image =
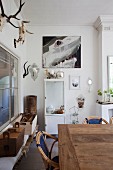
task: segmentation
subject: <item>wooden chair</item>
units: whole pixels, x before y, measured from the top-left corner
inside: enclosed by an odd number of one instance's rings
[[[51,159],[52,150],[54,145],[58,140],[58,138],[47,133],[48,132],[43,132],[39,131],[36,136],[36,141],[38,149],[38,150],[40,153],[44,162],[44,163],[46,170],[53,170],[54,168],[59,169],[59,161],[58,156],[56,156],[52,158]],[[46,137],[48,137],[54,140],[54,141],[51,146],[50,151],[49,150],[46,143]]]
[[[111,117],[110,120],[110,124],[113,124],[113,117]]]
[[[108,122],[104,119],[100,117],[96,116],[91,116],[87,118],[85,118],[85,121],[84,119],[83,124],[108,124]]]

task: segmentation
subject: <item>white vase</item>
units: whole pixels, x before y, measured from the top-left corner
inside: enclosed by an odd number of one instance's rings
[[[110,102],[110,93],[105,93],[105,102]]]
[[[111,94],[110,97],[110,102],[112,102],[113,104],[113,94]]]

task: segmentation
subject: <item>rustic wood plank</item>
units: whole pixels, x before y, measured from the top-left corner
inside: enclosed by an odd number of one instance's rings
[[[58,125],[59,139],[59,146],[60,170],[79,170],[77,169],[84,170],[108,170],[106,169],[112,170],[113,168],[113,125]]]
[[[58,137],[59,139],[59,152],[63,154],[61,154],[61,159],[59,160],[60,162],[60,170],[67,170],[72,169],[70,170],[75,170],[75,166],[76,168],[76,170],[80,170],[80,169],[76,155],[75,150],[74,150],[71,142],[70,141],[70,140],[67,127],[64,127],[63,129],[62,127]],[[68,165],[67,160],[69,160],[69,164]],[[68,148],[67,146],[68,143]],[[63,158],[63,162],[62,160]]]

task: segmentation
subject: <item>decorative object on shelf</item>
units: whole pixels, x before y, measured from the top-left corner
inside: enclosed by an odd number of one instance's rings
[[[78,108],[83,108],[84,107],[85,97],[84,99],[83,95],[79,95],[77,98],[78,106]]]
[[[46,69],[45,72],[47,80],[48,79],[57,79],[64,78],[64,72],[63,71],[59,71],[55,72],[54,70],[50,70]]]
[[[98,89],[97,93],[98,95],[98,101],[101,102],[103,101],[103,96],[102,98],[103,93],[102,93],[101,89]]]
[[[54,113],[55,109],[53,106],[54,105],[51,105],[46,108],[47,113],[51,114]]]
[[[105,93],[105,101],[103,102],[110,102],[110,93]]]
[[[112,102],[113,104],[113,94],[110,94],[110,102]]]
[[[25,113],[29,113],[36,114],[37,112],[37,96],[33,95],[29,95],[25,97],[24,100],[24,111]]]
[[[69,123],[75,124],[79,124],[78,115],[79,115],[78,110],[79,112],[79,108],[75,106],[74,106],[69,109],[70,115],[70,120],[71,122]]]
[[[23,77],[24,79],[26,75],[27,76],[29,74],[29,70],[31,74],[31,78],[35,81],[38,76],[39,70],[38,66],[34,63],[32,65],[28,65],[28,66],[26,69],[25,66],[26,65],[28,61],[26,63],[25,61],[23,68],[24,66],[24,72]]]
[[[107,90],[104,90],[103,94],[104,96],[103,97],[103,101],[106,102],[108,101],[107,96]],[[109,98],[109,100],[110,100],[110,99]]]
[[[57,114],[64,114],[64,105],[61,105],[59,109],[55,109],[54,113]]]
[[[110,103],[111,102],[112,104],[113,100],[113,89],[106,90],[102,91],[100,88],[97,92],[98,94],[98,98],[97,102],[101,103],[99,102],[106,103]]]
[[[51,79],[54,78],[52,79],[56,78],[56,74],[55,74],[54,70],[50,70],[50,71],[46,69],[45,72],[47,80],[48,79]]]
[[[56,77],[59,79],[60,78],[64,78],[64,72],[63,71],[59,71],[56,73]]]
[[[88,78],[88,85],[89,87],[88,92],[91,92],[91,87],[93,83],[91,78]]]
[[[44,36],[43,39],[43,50],[42,67],[45,68],[81,68],[81,37],[79,36]]]
[[[27,30],[26,29],[25,25],[23,24],[31,22],[29,21],[23,21],[22,20],[21,25],[19,28],[19,37],[16,41],[16,39],[14,39],[14,47],[16,48],[17,47],[17,43],[21,42],[19,43],[23,44],[25,41],[25,36],[26,32],[30,34],[34,34],[32,33]]]
[[[76,89],[80,89],[80,76],[70,76],[70,89],[75,90]]]
[[[110,102],[113,102],[113,88],[111,88],[109,89],[110,97]]]

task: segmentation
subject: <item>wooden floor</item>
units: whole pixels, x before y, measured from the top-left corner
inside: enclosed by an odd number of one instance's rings
[[[41,157],[39,152],[38,152],[35,139],[34,139],[30,146],[29,151],[27,154],[27,156],[22,158],[15,167],[14,170],[45,170],[45,169],[42,158]],[[58,144],[55,144],[53,151],[53,156],[57,155],[58,153]],[[47,139],[47,143],[49,147],[50,146],[52,141],[49,139]]]

